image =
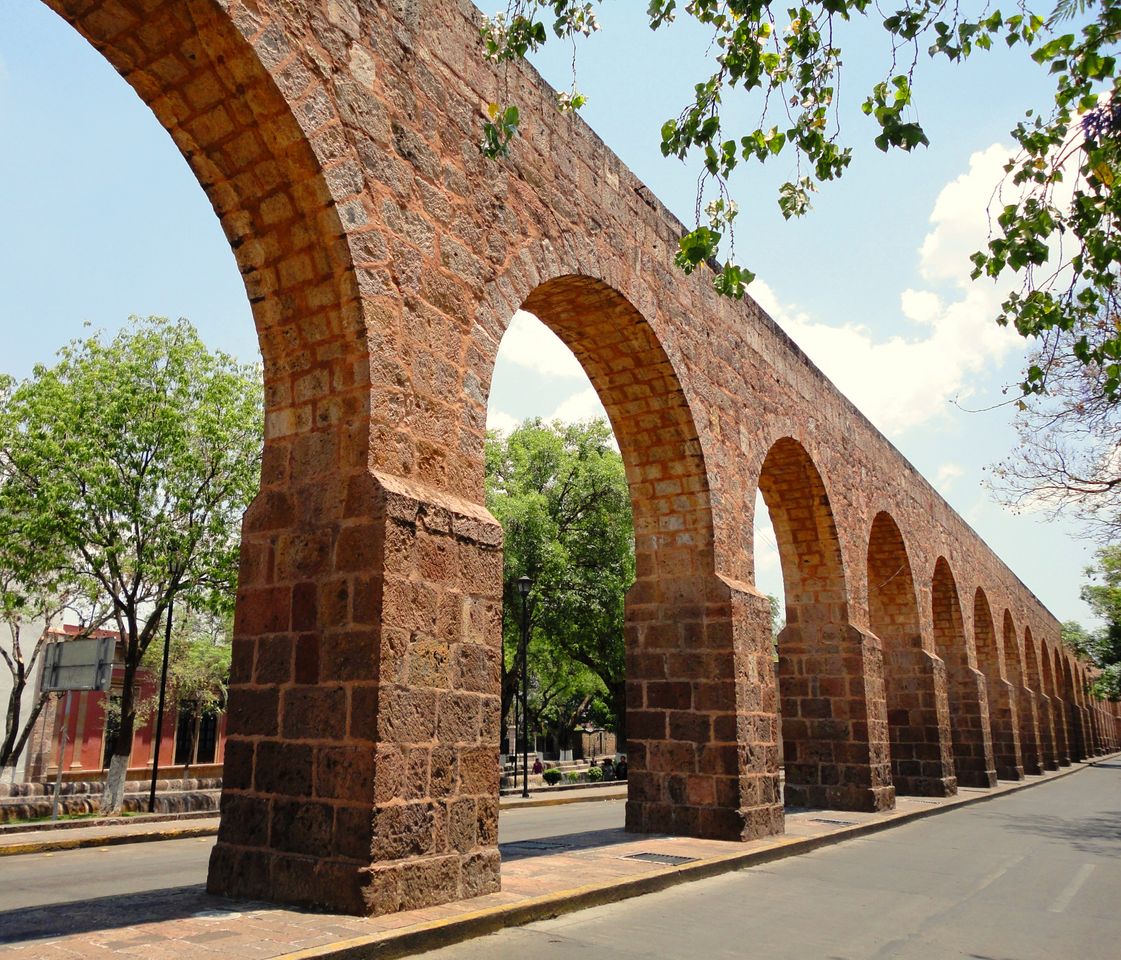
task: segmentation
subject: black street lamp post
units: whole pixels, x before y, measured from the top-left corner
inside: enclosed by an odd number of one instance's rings
[[[523,732],[522,771],[522,796],[528,799],[528,743],[529,733],[528,710],[528,676],[527,657],[528,635],[528,595],[533,585],[533,580],[526,575],[516,581],[517,589],[521,599],[521,626],[520,649],[521,671],[521,709]]]

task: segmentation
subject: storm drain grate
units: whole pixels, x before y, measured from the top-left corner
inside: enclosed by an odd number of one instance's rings
[[[906,800],[910,802],[931,805],[941,805],[944,801],[940,799],[933,799],[913,797],[907,797]]]
[[[846,820],[842,819],[822,818],[810,818],[810,822],[814,822],[832,825],[857,825],[857,821]]]
[[[647,862],[669,865],[680,865],[690,862],[694,862],[699,858],[693,857],[656,853],[639,853],[624,856],[622,859],[629,859]]]

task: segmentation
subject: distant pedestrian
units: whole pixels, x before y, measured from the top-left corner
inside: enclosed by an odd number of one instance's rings
[[[614,780],[616,775],[614,765],[610,757],[605,757],[602,762],[603,780]]]
[[[538,775],[543,772],[543,765],[539,757],[535,759],[532,769],[532,774]]]
[[[616,766],[616,778],[620,780],[626,780],[628,768],[627,761],[625,756],[621,756]]]

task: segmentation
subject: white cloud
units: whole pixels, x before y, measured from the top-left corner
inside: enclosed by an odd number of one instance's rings
[[[487,410],[486,428],[489,430],[498,430],[508,434],[519,425],[520,421],[515,417],[491,406]]]
[[[590,386],[585,389],[576,392],[560,403],[548,420],[559,420],[569,423],[600,417],[607,419],[607,415],[594,388]]]
[[[519,310],[514,315],[500,345],[503,360],[548,376],[587,379],[579,362],[563,342],[531,313]]]
[[[969,255],[984,246],[990,227],[988,208],[996,196],[995,190],[1004,177],[1003,167],[1014,151],[1004,144],[995,143],[984,150],[971,154],[969,170],[945,186],[937,197],[930,219],[933,229],[927,234],[920,249],[920,271],[924,279],[933,282],[950,281],[961,287],[969,286]]]
[[[965,475],[965,469],[956,463],[948,462],[940,466],[937,471],[935,479],[935,486],[944,493],[950,490],[958,479]]]
[[[949,280],[954,282],[948,295],[930,289],[902,291],[899,311],[911,324],[911,333],[879,339],[868,327],[858,323],[829,324],[812,317],[792,305],[784,304],[766,284],[757,280],[750,288],[751,295],[768,311],[838,387],[887,435],[898,435],[944,416],[952,399],[970,397],[973,383],[1002,363],[1024,344],[1016,333],[993,323],[1004,294],[988,280],[972,282],[968,279],[968,255],[983,246],[989,229],[984,211],[1009,152],[1007,147],[996,144],[971,156],[969,170],[946,186],[936,199],[930,222],[934,225],[919,248],[920,274],[933,284]]]

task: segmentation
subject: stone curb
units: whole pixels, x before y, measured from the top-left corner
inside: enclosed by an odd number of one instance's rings
[[[679,885],[794,856],[879,832],[920,819],[988,801],[1060,779],[1121,754],[1112,754],[1073,764],[1069,769],[1050,772],[1047,778],[1017,783],[995,792],[962,799],[944,806],[923,809],[837,830],[821,836],[801,839],[777,839],[774,845],[762,850],[728,854],[695,863],[671,867],[639,877],[582,886],[509,905],[498,906],[442,920],[432,921],[402,932],[393,931],[353,938],[277,956],[272,960],[390,960],[436,949],[514,927],[663,890]]]
[[[120,845],[131,843],[213,836],[218,834],[217,824],[195,827],[187,827],[132,833],[106,834],[84,837],[50,837],[39,840],[4,844],[0,836],[0,857]],[[552,797],[540,800],[521,800],[499,804],[501,809],[517,809],[626,799],[626,791],[593,796],[573,797]],[[200,818],[214,818],[218,815],[213,811],[201,812]],[[159,822],[153,820],[141,822]]]
[[[545,807],[577,803],[610,801],[627,798],[627,791],[623,790],[599,795],[575,797],[566,797],[560,796],[537,800],[527,800],[520,798],[510,802],[500,802],[500,810]]]
[[[73,829],[86,829],[102,827],[135,826],[147,824],[213,818],[219,816],[219,811],[215,809],[168,813],[144,814],[116,817],[60,820],[53,823],[49,821],[39,821],[32,823],[22,823],[15,821],[0,824],[0,843],[5,835],[21,833],[63,831]]]
[[[14,856],[88,848],[113,846],[131,843],[213,836],[219,831],[216,824],[196,827],[186,827],[132,834],[110,834],[88,837],[55,837],[19,843],[0,844],[0,857]]]

